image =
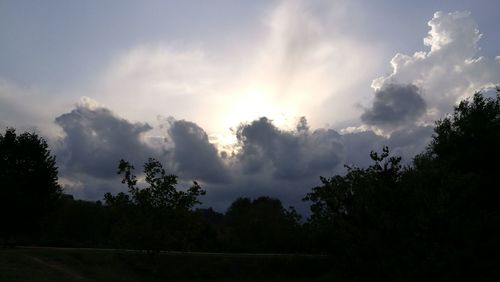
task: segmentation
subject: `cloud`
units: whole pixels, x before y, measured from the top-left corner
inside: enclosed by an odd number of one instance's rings
[[[309,122],[315,127],[323,126],[326,121],[336,123],[355,117],[356,112],[351,93],[368,81],[377,65],[374,59],[378,51],[375,45],[366,43],[360,38],[339,28],[339,23],[349,20],[350,16],[346,11],[347,1],[323,2],[295,1],[280,1],[270,15],[263,20],[266,33],[259,45],[250,51],[251,64],[238,83],[249,92],[237,95],[232,108],[235,117],[241,113],[245,113],[245,121],[251,121],[263,115],[271,119],[279,126],[283,127],[282,114],[291,120],[307,114]],[[261,91],[265,94],[265,98],[260,98]]]
[[[436,12],[433,17],[428,23],[430,30],[423,43],[431,50],[415,52],[413,55],[397,54],[391,59],[392,73],[374,80],[371,85],[375,90],[379,90],[390,84],[412,84],[419,88],[419,93],[429,107],[421,120],[429,124],[438,119],[442,118],[444,114],[452,111],[452,106],[464,98],[483,88],[500,83],[500,60],[485,57],[477,56],[480,49],[478,45],[481,37],[478,27],[468,12],[454,12],[450,13]]]
[[[173,153],[172,157],[176,167],[176,171],[185,176],[212,183],[227,182],[229,176],[215,146],[209,142],[208,136],[204,130],[195,123],[183,120],[176,120],[171,117],[168,129],[168,133],[174,144]]]
[[[322,128],[311,131],[305,118],[299,119],[295,130],[285,130],[277,128],[270,119],[263,117],[248,123],[242,124],[235,132],[238,142],[238,149],[226,159],[227,168],[230,174],[234,176],[230,182],[214,184],[207,183],[208,193],[206,197],[208,203],[219,209],[227,207],[236,197],[243,196],[256,197],[262,195],[268,195],[282,199],[286,203],[298,207],[301,212],[307,212],[307,205],[301,202],[302,197],[313,187],[319,184],[319,176],[330,176],[344,172],[344,164],[365,167],[373,163],[369,157],[370,151],[380,151],[383,146],[389,146],[392,154],[402,156],[404,163],[409,163],[416,154],[421,153],[430,139],[433,127],[411,126],[394,131],[390,136],[380,136],[370,130],[359,132],[341,134],[332,129]]]
[[[302,115],[307,115],[314,126],[325,124],[326,119],[333,122],[356,117],[351,91],[361,85],[367,87],[366,83],[373,75],[377,50],[374,46],[338,28],[337,23],[350,18],[343,7],[346,1],[338,1],[334,3],[297,1],[281,1],[269,5],[273,8],[257,20],[256,33],[250,38],[244,34],[233,34],[237,42],[214,48],[193,41],[171,40],[144,43],[126,49],[114,57],[104,70],[97,72],[95,80],[83,92],[99,101],[115,112],[126,113],[131,120],[153,122],[157,115],[173,116],[177,118],[195,121],[209,133],[227,133],[229,127],[234,127],[244,121],[249,122],[261,116],[272,118],[280,126]]]
[[[236,148],[225,157],[224,161],[229,172],[233,176],[230,182],[214,184],[207,183],[207,203],[222,211],[236,198],[241,196],[254,197],[265,195],[279,198],[288,205],[293,205],[303,212],[307,212],[307,205],[300,200],[314,186],[318,184],[320,175],[332,175],[341,165],[344,159],[344,148],[341,142],[341,136],[333,129],[321,129],[310,131],[307,120],[303,117],[298,120],[296,128],[291,130],[279,129],[268,117],[262,117],[251,122],[241,124],[234,132],[238,141]]]
[[[70,112],[57,117],[55,121],[61,128],[64,134],[55,147],[55,151],[63,182],[67,190],[84,197],[101,197],[105,190],[116,191],[125,189],[119,183],[117,173],[117,164],[120,159],[125,159],[137,167],[136,174],[141,175],[142,165],[150,156],[156,158],[163,162],[169,173],[177,174],[186,179],[200,180],[209,183],[227,182],[229,176],[215,146],[209,142],[208,137],[204,130],[194,123],[183,120],[168,119],[168,125],[154,130],[148,123],[134,123],[119,117],[109,110],[90,98],[83,98],[81,102]],[[164,136],[158,136],[159,131]]]
[[[218,110],[219,100],[224,83],[231,74],[231,66],[223,61],[218,61],[217,56],[192,43],[178,41],[153,44],[144,44],[133,47],[121,53],[98,75],[94,87],[86,91],[94,94],[93,98],[99,101],[115,112],[126,113],[129,119],[154,122],[158,115],[173,116],[190,120],[198,120],[203,117],[200,121],[203,126],[211,129],[213,112]]]
[[[341,157],[342,145],[339,141],[340,135],[336,132],[332,130],[317,130],[311,133],[307,129],[307,122],[303,117],[297,126],[298,130],[294,131],[286,131],[278,129],[269,119],[263,117],[249,124],[241,125],[237,131],[237,138],[241,148],[235,157],[241,166],[244,173],[249,174],[253,174],[265,171],[271,172],[273,177],[279,179],[288,179],[292,180],[300,178],[309,177],[325,171],[331,171],[340,163]]]
[[[383,87],[375,92],[375,96],[372,107],[365,110],[360,119],[366,124],[382,127],[394,127],[411,123],[424,114],[426,108],[426,104],[422,97],[420,96],[418,88],[414,85],[384,84]]]
[[[152,128],[146,123],[132,123],[115,115],[109,109],[94,105],[87,98],[70,112],[61,115],[54,120],[62,129],[65,135],[61,141],[61,145],[57,150],[58,161],[64,168],[63,173],[78,173],[100,178],[110,178],[116,176],[117,163],[121,159],[125,159],[135,163],[141,163],[148,157],[160,154],[141,141],[141,136]]]
[[[341,134],[329,126],[310,126],[304,117],[289,130],[279,121],[282,114],[289,121],[305,114],[315,123],[338,122],[344,119],[351,121],[360,114],[352,105],[360,97],[353,95],[373,68],[375,50],[361,41],[335,28],[335,23],[347,15],[336,15],[332,22],[325,21],[331,9],[323,8],[321,13],[306,2],[284,1],[266,18],[263,33],[257,41],[238,51],[210,50],[184,42],[166,42],[137,46],[118,56],[103,73],[92,92],[104,106],[86,100],[70,112],[59,116],[56,121],[64,134],[56,151],[65,187],[84,198],[99,199],[104,192],[124,190],[116,176],[116,162],[123,157],[138,167],[150,156],[158,158],[165,164],[168,171],[179,175],[181,179],[201,180],[208,193],[204,201],[223,210],[236,196],[269,195],[282,198],[286,203],[297,205],[305,193],[318,184],[320,175],[329,176],[342,172],[344,163],[365,166],[370,164],[369,152],[388,145],[395,154],[403,156],[406,161],[423,150],[433,132],[430,123],[452,109],[454,103],[475,90],[499,82],[499,60],[477,57],[480,35],[474,22],[467,13],[436,13],[429,23],[430,31],[424,43],[430,50],[408,55],[398,54],[391,59],[392,73],[373,81],[374,99],[361,118],[365,124],[355,132]],[[246,120],[233,131],[237,147],[220,152],[211,135]],[[150,126],[159,113],[177,117],[168,119],[168,126],[163,128]],[[381,136],[372,130],[388,129],[391,135]],[[119,117],[113,112],[127,114],[127,119]],[[2,101],[14,101],[3,94]]]
[[[450,13],[436,12],[428,23],[430,29],[423,43],[431,50],[415,52],[413,56],[397,53],[391,60],[392,72],[388,75],[373,80],[372,87],[375,91],[375,95],[371,105],[365,109],[361,117],[362,122],[366,125],[359,128],[371,129],[377,132],[387,134],[386,139],[369,131],[352,135],[343,135],[344,139],[350,139],[345,143],[348,154],[347,159],[361,161],[366,148],[360,156],[355,148],[365,148],[370,144],[379,144],[383,142],[393,148],[395,153],[411,157],[415,154],[421,152],[430,139],[434,122],[453,110],[453,105],[481,89],[487,89],[500,83],[500,60],[478,56],[481,35],[477,25],[468,12],[454,12]]]
[[[75,109],[56,118],[56,122],[62,128],[64,135],[56,149],[57,158],[61,174],[61,181],[67,192],[81,198],[100,199],[104,193],[110,191],[115,193],[126,189],[120,182],[116,172],[117,161],[123,158],[135,165],[139,176],[141,164],[149,157],[159,158],[164,164],[168,172],[179,175],[182,180],[199,180],[209,192],[206,203],[222,209],[238,196],[250,196],[269,195],[282,198],[289,203],[300,204],[300,199],[317,182],[318,176],[322,174],[329,175],[342,163],[344,147],[337,132],[330,129],[321,129],[310,132],[305,118],[299,119],[296,129],[288,131],[279,129],[268,118],[261,118],[250,123],[242,124],[235,133],[239,142],[235,151],[220,154],[203,129],[193,122],[169,118],[167,126],[161,129],[165,134],[168,150],[154,142],[149,142],[154,131],[148,124],[131,122],[116,115],[108,109],[88,99],[84,99]]]
[[[240,125],[234,132],[238,141],[232,151],[219,152],[201,127],[193,122],[168,118],[165,126],[155,129],[144,123],[134,123],[119,117],[108,109],[89,99],[84,99],[71,111],[56,118],[56,122],[62,128],[64,135],[55,151],[60,169],[61,182],[67,192],[79,198],[99,200],[105,192],[115,193],[127,189],[120,181],[115,169],[119,159],[126,159],[136,166],[136,174],[140,176],[142,164],[149,157],[155,157],[163,163],[168,172],[178,175],[182,181],[199,180],[208,193],[201,201],[222,211],[237,197],[268,195],[281,198],[287,204],[296,206],[304,213],[307,209],[306,204],[301,202],[302,197],[314,186],[318,184],[320,175],[328,176],[343,172],[343,164],[370,165],[369,152],[389,145],[393,151],[408,160],[421,150],[431,132],[419,126],[397,130],[390,137],[378,136],[371,131],[340,134],[333,129],[323,128],[310,130],[305,116],[299,119],[295,128],[291,130],[280,129],[269,119],[265,117]],[[163,132],[163,137],[157,135],[158,131]],[[167,144],[158,144],[159,140]],[[186,188],[181,184],[180,189]]]

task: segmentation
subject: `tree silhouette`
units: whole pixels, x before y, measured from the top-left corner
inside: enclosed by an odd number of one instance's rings
[[[283,207],[280,200],[262,196],[252,201],[248,198],[239,198],[234,201],[228,209],[225,215],[223,237],[227,249],[231,251],[242,252],[292,252],[297,250],[299,245],[300,235],[299,221],[300,217],[292,207],[288,210]]]
[[[498,171],[500,156],[500,94],[495,98],[486,98],[477,92],[473,97],[460,103],[455,109],[453,114],[437,122],[432,140],[425,152],[416,156],[410,166],[401,167],[399,157],[390,157],[388,149],[384,148],[382,154],[370,153],[374,164],[365,169],[348,166],[347,175],[328,178],[321,177],[322,185],[314,188],[303,200],[312,201],[311,210],[312,214],[308,224],[315,241],[316,250],[325,251],[334,255],[336,265],[350,276],[361,280],[372,279],[375,274],[379,279],[404,281],[429,279],[438,280],[498,280],[500,276],[494,265],[500,262],[498,236],[500,229],[500,213],[498,207],[500,177]]]
[[[439,249],[428,246],[430,257],[443,269],[461,269],[453,279],[481,280],[480,277],[496,280],[500,279],[500,274],[492,265],[500,262],[498,236],[500,229],[500,213],[498,206],[500,177],[499,173],[500,147],[500,93],[494,98],[485,98],[479,92],[472,97],[463,101],[456,107],[453,114],[437,122],[433,139],[425,152],[415,158],[414,167],[408,174],[408,183],[425,198],[425,213],[421,212],[420,221],[426,223],[428,240],[440,245]]]
[[[202,189],[200,185],[195,180],[192,186],[185,191],[178,191],[175,187],[178,183],[178,176],[167,174],[161,163],[157,160],[150,158],[144,165],[145,182],[150,185],[148,187],[140,188],[137,185],[137,177],[131,173],[135,169],[128,161],[120,160],[118,174],[124,174],[122,182],[127,184],[131,198],[121,192],[116,198],[109,193],[105,193],[105,199],[108,204],[112,204],[115,201],[129,201],[134,205],[145,207],[158,208],[165,208],[177,210],[190,210],[194,205],[202,203],[198,200],[198,196],[205,195],[206,191]]]
[[[57,182],[57,170],[55,157],[51,155],[46,142],[35,133],[24,133],[17,135],[14,129],[8,128],[4,134],[0,134],[0,209],[1,235],[5,243],[14,239],[19,243],[26,242],[34,237],[40,228],[41,219],[46,215],[50,207],[61,195],[61,188]]]
[[[322,185],[314,188],[304,199],[312,202],[311,209],[312,213],[309,224],[317,250],[336,254],[337,258],[342,258],[338,263],[347,263],[352,270],[359,268],[363,271],[370,271],[370,268],[378,268],[379,263],[391,258],[391,252],[404,240],[412,239],[407,233],[405,225],[399,224],[408,218],[407,201],[407,196],[401,186],[402,168],[400,164],[401,158],[390,156],[388,148],[384,147],[381,155],[373,151],[370,155],[374,164],[365,169],[356,167],[347,167],[347,174],[343,176],[338,175],[330,178],[321,177]],[[366,262],[370,257],[374,258],[371,264]],[[382,271],[380,275],[386,275]]]
[[[109,213],[109,209],[99,201],[95,202],[82,200],[74,200],[72,196],[67,195],[63,195],[56,208],[48,215],[43,228],[40,241],[40,245],[60,246],[71,247],[107,247],[110,221]]]
[[[142,188],[137,185],[137,178],[133,173],[134,167],[128,162],[123,160],[119,161],[118,173],[123,175],[122,183],[127,184],[129,195],[122,192],[114,196],[109,193],[104,194],[105,203],[111,208],[114,218],[114,225],[113,229],[116,245],[120,247],[129,247],[153,250],[168,249],[179,249],[188,248],[192,237],[197,235],[197,215],[191,210],[195,205],[200,203],[198,197],[206,193],[195,180],[192,186],[185,191],[177,190],[178,176],[167,174],[160,162],[151,158],[144,165],[145,182],[149,185]]]
[[[500,140],[500,94],[497,95],[496,99],[483,97],[480,93],[476,93],[472,98],[461,102],[455,109],[454,114],[437,122],[435,134],[427,152],[432,154],[441,162],[446,162],[455,169],[463,172],[468,171],[483,174],[497,174],[497,169],[492,164],[500,158],[500,150],[498,141]]]

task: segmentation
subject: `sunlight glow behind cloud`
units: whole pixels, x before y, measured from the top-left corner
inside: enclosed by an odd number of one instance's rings
[[[97,85],[88,91],[95,94],[91,97],[117,112],[124,113],[133,120],[154,122],[157,115],[168,115],[196,121],[212,134],[230,134],[229,129],[243,122],[249,122],[262,116],[270,118],[280,127],[292,126],[299,117],[306,115],[313,126],[320,126],[331,120],[354,119],[357,114],[351,91],[352,86],[369,79],[366,74],[374,65],[375,49],[334,29],[334,24],[314,15],[303,1],[286,1],[278,5],[270,15],[262,19],[263,31],[260,40],[240,50],[224,54],[185,42],[164,42],[153,45],[142,45],[122,54],[115,59],[99,78]],[[335,100],[331,108],[323,107],[333,96]]]

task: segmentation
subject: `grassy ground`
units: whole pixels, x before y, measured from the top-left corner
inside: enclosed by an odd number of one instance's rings
[[[328,259],[320,257],[272,256],[240,256],[187,254],[154,254],[114,251],[46,249],[14,249],[10,250],[0,250],[0,281],[163,281],[167,280],[180,281],[197,281],[201,280],[216,281],[232,281],[236,280],[257,281],[329,281],[330,264]]]

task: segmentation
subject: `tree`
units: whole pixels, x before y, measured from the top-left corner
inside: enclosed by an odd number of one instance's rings
[[[198,200],[198,196],[205,195],[206,191],[202,189],[200,185],[195,180],[192,186],[185,191],[178,191],[175,187],[178,183],[178,177],[175,175],[167,174],[161,163],[157,160],[150,158],[144,165],[145,182],[150,186],[142,188],[137,186],[137,177],[131,173],[135,168],[128,162],[120,159],[118,174],[124,174],[122,182],[127,184],[131,198],[125,197],[123,194],[119,194],[119,198],[127,198],[133,205],[154,208],[165,208],[177,210],[190,210],[194,205],[202,203]],[[117,199],[109,193],[105,193],[105,199],[107,203],[114,203]]]
[[[157,160],[150,158],[144,165],[145,182],[149,185],[142,188],[137,185],[137,178],[133,173],[134,167],[128,162],[123,160],[119,161],[119,174],[123,174],[122,182],[128,186],[128,195],[122,192],[114,196],[109,193],[104,194],[105,203],[111,208],[115,221],[113,231],[117,247],[129,247],[153,250],[168,249],[182,249],[189,248],[190,238],[197,235],[195,231],[196,226],[195,213],[191,210],[196,204],[200,204],[198,197],[206,193],[196,181],[185,191],[176,190],[179,178],[175,175],[167,174],[161,163]]]
[[[497,169],[494,165],[500,158],[500,147],[498,146],[500,138],[500,91],[495,98],[484,98],[480,93],[476,93],[472,98],[462,101],[455,109],[454,114],[443,119],[437,122],[433,139],[427,150],[431,154],[439,161],[447,164],[462,172],[468,171],[481,174],[487,174],[490,176],[497,175]]]
[[[0,134],[0,202],[1,234],[5,242],[14,238],[19,242],[24,242],[35,234],[40,228],[41,220],[47,213],[52,204],[60,197],[62,191],[57,182],[58,178],[55,157],[51,155],[45,140],[34,133],[24,133],[17,135],[14,129],[8,128],[4,134]]]
[[[410,166],[401,167],[399,157],[389,157],[388,149],[384,148],[382,154],[370,153],[375,164],[365,169],[348,167],[347,175],[328,178],[321,177],[322,184],[306,195],[305,200],[312,202],[309,224],[316,237],[316,248],[335,254],[336,265],[347,272],[349,276],[355,275],[361,280],[372,279],[375,272],[380,279],[405,281],[430,279],[435,280],[498,280],[500,276],[495,267],[500,260],[498,238],[500,230],[500,213],[498,207],[500,177],[498,172],[500,153],[500,94],[495,98],[486,98],[477,92],[473,97],[460,103],[455,109],[453,114],[437,122],[431,143],[423,153],[416,156]]]
[[[95,202],[82,200],[74,200],[72,196],[68,195],[63,195],[56,209],[51,212],[47,218],[46,225],[43,231],[40,241],[40,245],[46,245],[62,247],[107,247],[110,217],[109,216],[109,209],[99,201]]]
[[[313,187],[312,192],[307,194],[304,200],[312,202],[311,209],[312,214],[308,224],[316,244],[316,251],[334,253],[343,258],[342,263],[349,261],[350,266],[356,268],[361,267],[353,262],[362,261],[369,256],[380,258],[388,255],[391,249],[396,246],[404,234],[405,230],[402,225],[394,224],[404,221],[408,213],[406,209],[407,198],[401,186],[401,179],[403,172],[399,157],[390,156],[389,149],[385,146],[382,153],[371,152],[370,156],[374,164],[365,169],[356,167],[347,167],[347,174],[343,176],[338,175],[330,178],[321,177],[322,186]],[[375,266],[378,262],[375,260],[371,266]],[[367,270],[368,264],[362,266]]]
[[[434,255],[434,261],[439,261],[443,268],[454,268],[462,270],[455,278],[463,279],[469,275],[470,280],[482,280],[478,277],[487,277],[492,280],[500,280],[500,273],[492,266],[500,262],[500,246],[497,241],[500,230],[500,211],[498,207],[500,175],[499,173],[500,151],[500,89],[497,88],[496,98],[486,98],[480,93],[475,93],[472,97],[461,102],[455,109],[453,114],[437,122],[433,138],[426,151],[415,159],[410,176],[414,181],[409,180],[417,191],[423,191],[428,203],[425,221],[429,231],[427,236],[440,246]]]
[[[299,223],[300,217],[292,207],[288,210],[283,207],[280,200],[262,196],[252,201],[248,198],[239,198],[234,201],[228,209],[225,215],[224,222],[223,239],[226,246],[230,251],[243,252],[287,252],[296,251],[300,243],[300,225]]]

